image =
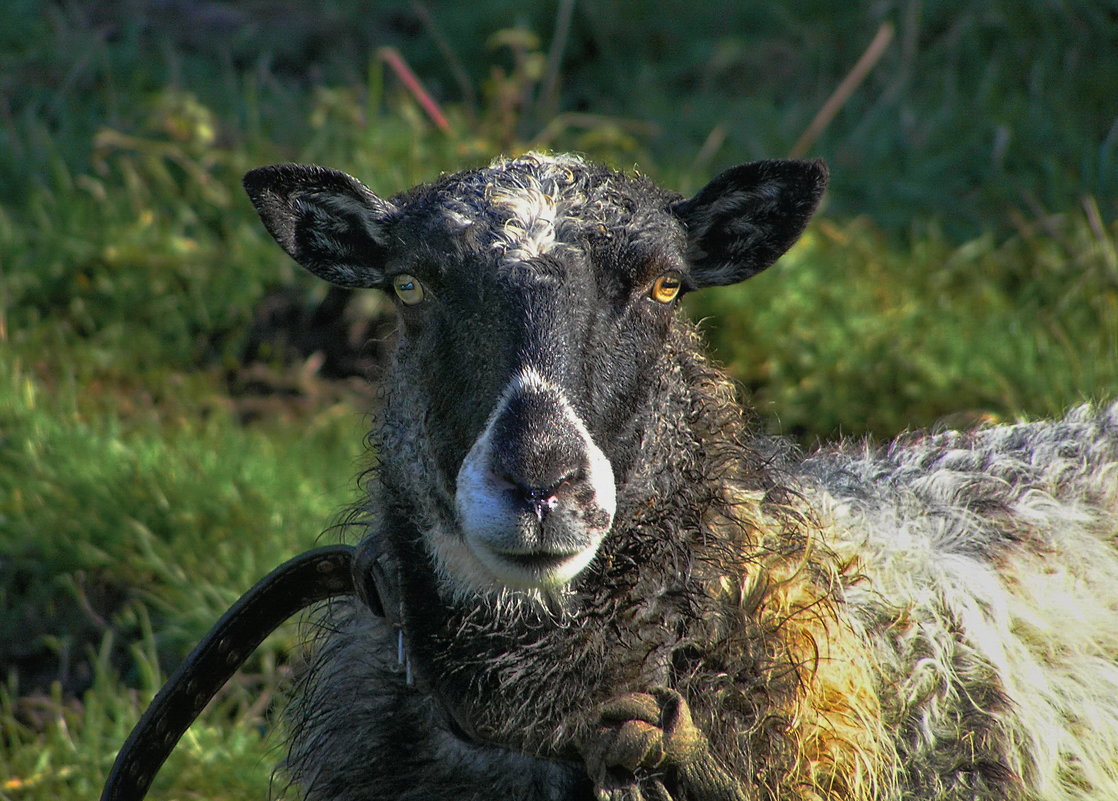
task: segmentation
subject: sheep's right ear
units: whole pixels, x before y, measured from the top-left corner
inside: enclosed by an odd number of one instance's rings
[[[296,262],[319,277],[342,287],[365,287],[384,286],[384,266],[388,241],[387,227],[398,211],[394,205],[378,197],[357,180],[341,172],[316,166],[282,164],[252,169],[244,178],[244,187],[269,233]]]
[[[690,279],[697,288],[735,283],[756,275],[774,263],[798,238],[815,210],[827,183],[827,169],[822,161],[760,161],[728,169],[713,180],[693,198],[675,205],[672,210],[685,226],[688,238],[688,259],[692,266]]]

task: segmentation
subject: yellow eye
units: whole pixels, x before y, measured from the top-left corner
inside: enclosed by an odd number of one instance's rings
[[[680,274],[673,272],[668,272],[658,277],[653,284],[650,290],[649,295],[652,299],[660,303],[668,303],[675,299],[679,293],[682,287],[682,280]]]
[[[396,294],[403,303],[407,305],[414,305],[422,301],[425,296],[425,292],[421,283],[413,276],[409,274],[398,274],[392,278],[393,288]]]

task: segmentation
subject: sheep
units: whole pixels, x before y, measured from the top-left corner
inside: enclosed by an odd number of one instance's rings
[[[364,601],[332,605],[289,710],[288,775],[308,801],[391,799],[842,799],[846,801],[1005,799],[1064,801],[1118,797],[1118,405],[1078,407],[1061,420],[907,435],[884,447],[842,442],[808,454],[761,432],[726,376],[703,355],[700,334],[677,308],[685,292],[742,281],[766,269],[796,241],[814,212],[828,177],[821,161],[764,161],[726,170],[690,199],[574,156],[533,153],[454,174],[384,200],[344,173],[313,166],[277,165],[250,171],[244,185],[267,230],[299,264],[335,285],[383,289],[398,307],[399,337],[378,410],[359,562],[369,583]]]

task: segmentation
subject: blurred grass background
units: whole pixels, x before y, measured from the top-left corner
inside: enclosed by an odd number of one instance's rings
[[[577,150],[622,168],[635,168],[687,194],[732,163],[799,152],[828,159],[833,177],[825,208],[804,239],[777,267],[743,285],[696,296],[688,305],[768,426],[808,444],[837,436],[887,437],[905,428],[1055,414],[1068,405],[1116,395],[1118,368],[1118,4],[1096,0],[872,3],[648,2],[507,4],[499,2],[206,2],[202,0],[7,1],[0,10],[0,669],[0,799],[87,799],[96,795],[120,743],[163,677],[241,592],[281,560],[312,544],[356,493],[371,391],[391,324],[378,297],[327,290],[299,272],[267,238],[238,186],[246,168],[279,160],[314,161],[352,172],[383,195],[506,152],[534,147]],[[297,628],[275,634],[189,734],[158,779],[152,798],[256,799],[283,793],[271,702],[290,669]],[[876,38],[884,49],[817,136],[803,135]],[[438,124],[391,66],[395,54],[415,72],[446,120]]]

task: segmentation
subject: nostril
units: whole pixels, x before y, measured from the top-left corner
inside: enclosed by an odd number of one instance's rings
[[[520,484],[511,475],[504,473],[490,472],[491,484],[499,490],[518,491]]]
[[[526,501],[533,502],[554,498],[561,490],[563,486],[576,482],[580,477],[580,472],[572,472],[558,478],[542,482],[519,478],[507,473],[501,475],[498,480],[513,490]]]
[[[558,496],[565,485],[577,480],[579,473],[571,473],[556,480],[550,481],[545,485],[525,481],[507,473],[498,476],[499,483],[503,485],[531,510],[538,519],[542,520],[546,514],[558,507],[560,501]]]
[[[526,500],[533,502],[545,500],[555,495],[555,488],[525,487],[521,491]]]

